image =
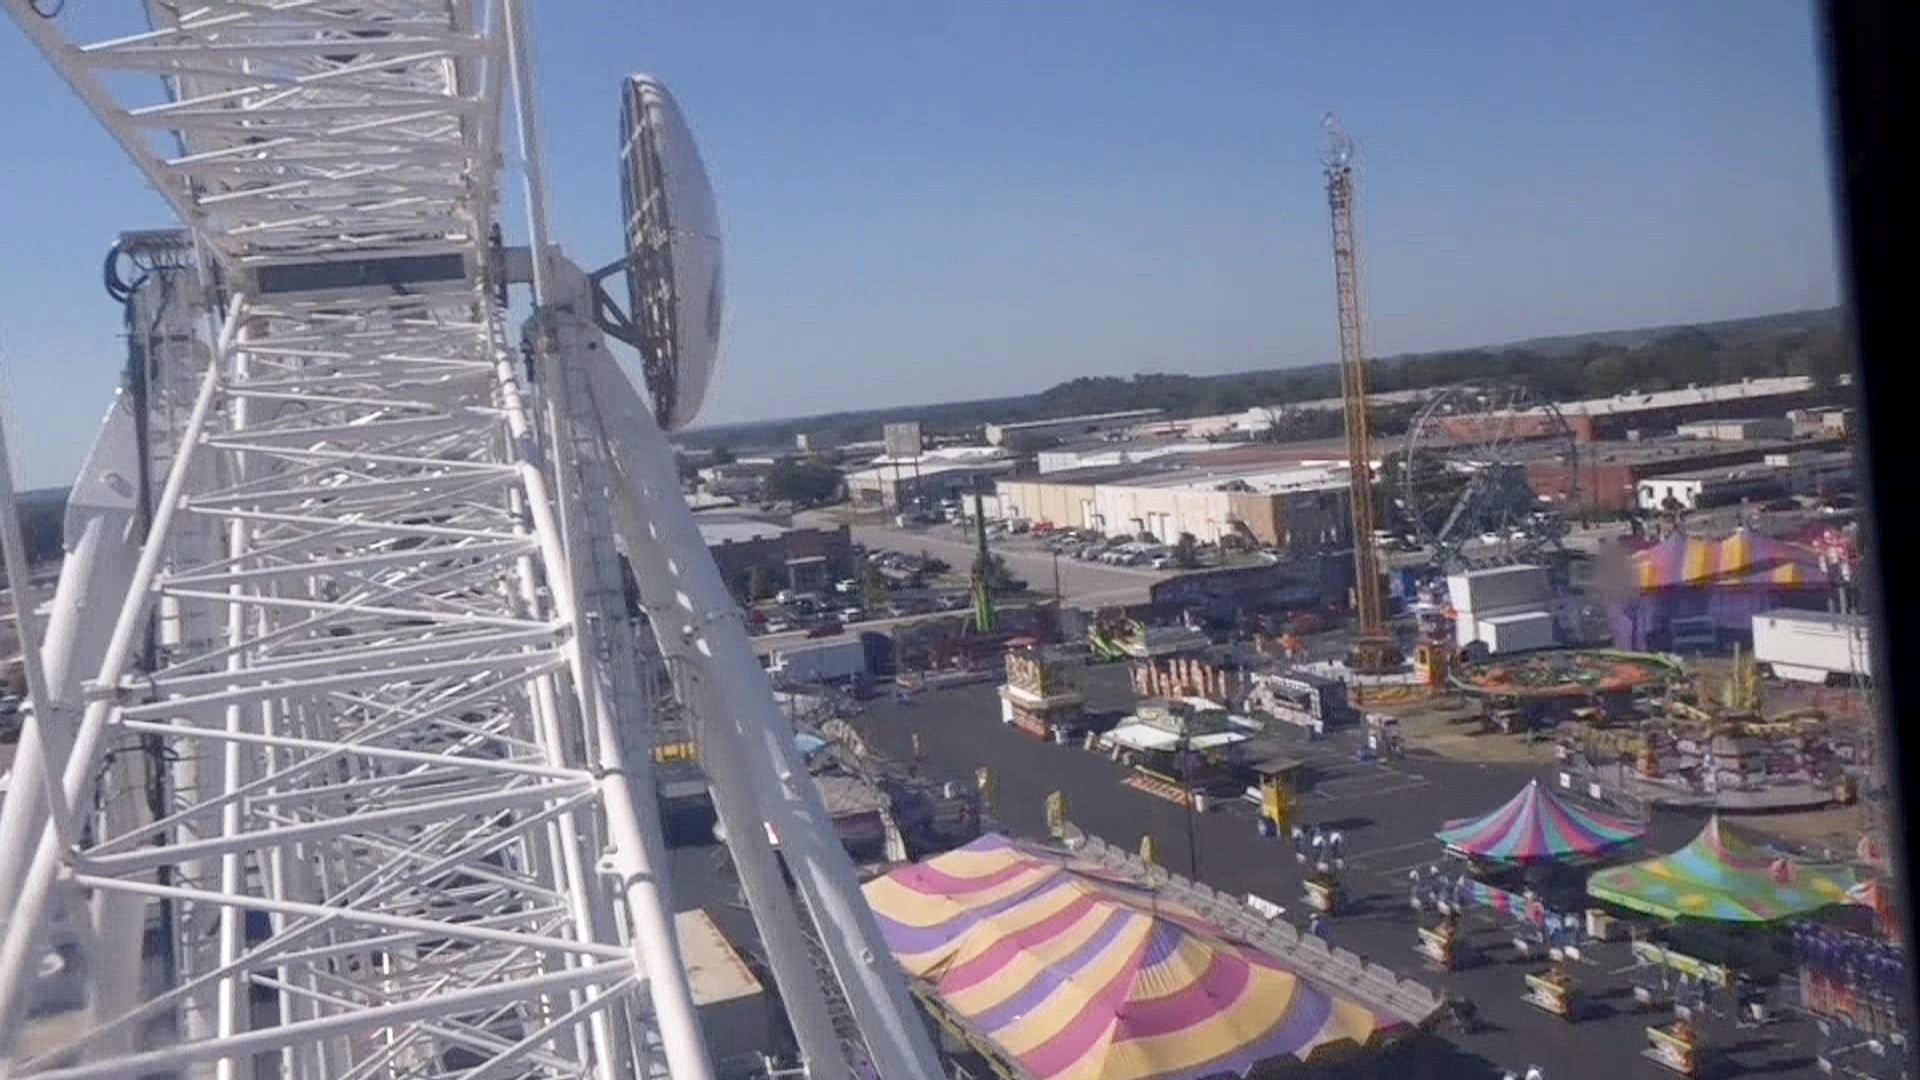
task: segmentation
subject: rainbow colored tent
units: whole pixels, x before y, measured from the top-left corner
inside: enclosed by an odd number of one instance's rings
[[[1592,897],[1665,918],[1688,917],[1738,922],[1772,922],[1845,901],[1856,880],[1851,871],[1839,866],[1804,863],[1776,856],[1723,826],[1716,815],[1694,839],[1675,853],[1596,872],[1588,880],[1588,892]]]
[[[1247,1072],[1264,1063],[1369,1044],[1398,1021],[1312,983],[1265,952],[1227,937],[1201,917],[1125,877],[1060,852],[989,834],[958,850],[891,872],[864,887],[890,947],[909,974],[935,991],[944,1005],[1036,1077],[1081,1080],[1168,1080]]]
[[[1502,806],[1480,817],[1448,821],[1436,835],[1449,849],[1477,859],[1519,862],[1596,857],[1642,838],[1644,827],[1610,816],[1573,807],[1534,780]]]
[[[1638,650],[1671,648],[1668,630],[1674,619],[1708,618],[1724,632],[1740,635],[1750,633],[1752,615],[1774,608],[1820,607],[1829,585],[1816,553],[1809,549],[1742,529],[1718,539],[1680,534],[1630,555],[1626,584],[1630,594],[1616,599],[1609,611],[1616,646]]]

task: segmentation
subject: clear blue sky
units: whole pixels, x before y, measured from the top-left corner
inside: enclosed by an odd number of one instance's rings
[[[1078,374],[1219,371],[1328,361],[1335,343],[1324,199],[1315,155],[1322,112],[1336,109],[1360,144],[1366,282],[1373,351],[1384,354],[1619,327],[1723,318],[1835,303],[1836,287],[1820,81],[1811,12],[1792,0],[1662,3],[1480,2],[1468,5],[976,0],[970,3],[552,0],[532,5],[558,233],[585,263],[618,255],[616,80],[626,71],[649,70],[673,87],[692,123],[717,187],[730,266],[723,362],[704,420],[714,422],[1032,391]],[[68,481],[120,369],[119,315],[98,287],[99,258],[116,231],[169,220],[113,145],[9,23],[0,30],[0,131],[10,151],[0,177],[0,348],[5,350],[17,459],[28,487]],[[510,235],[523,232],[517,203],[502,211]]]

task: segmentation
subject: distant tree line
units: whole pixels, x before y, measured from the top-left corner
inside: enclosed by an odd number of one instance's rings
[[[1566,400],[1669,389],[1781,375],[1806,375],[1831,388],[1851,363],[1838,311],[1827,310],[1652,332],[1625,332],[1515,346],[1381,358],[1369,364],[1370,388],[1378,394],[1475,382],[1510,382],[1524,385],[1536,398]],[[883,422],[917,418],[931,432],[968,430],[986,422],[1015,421],[1158,407],[1174,418],[1225,413],[1337,397],[1341,389],[1336,365],[1322,365],[1209,376],[1164,373],[1077,378],[1029,396],[837,414],[688,432],[682,438],[690,446],[792,443],[793,436],[804,431],[846,441],[878,439]],[[1292,413],[1279,437],[1287,441],[1337,436],[1342,428],[1338,412]],[[1391,418],[1375,414],[1376,425],[1391,434]]]

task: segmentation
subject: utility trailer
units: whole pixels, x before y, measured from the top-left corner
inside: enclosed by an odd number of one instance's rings
[[[1869,638],[1866,620],[1861,614],[1791,610],[1774,610],[1753,616],[1753,654],[1755,662],[1766,665],[1777,679],[1824,684],[1836,676],[1843,678],[1866,677],[1869,669]]]

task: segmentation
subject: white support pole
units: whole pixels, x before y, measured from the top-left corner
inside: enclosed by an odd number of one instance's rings
[[[766,814],[739,763],[732,739],[710,737],[705,722],[695,728],[699,753],[730,855],[803,1056],[809,1080],[845,1080],[850,1075],[819,979],[805,944],[795,933],[802,926],[765,831]],[[710,687],[704,657],[697,650],[699,637],[683,622],[683,612],[671,602],[671,572],[664,548],[656,544],[628,541],[627,548],[643,597],[657,598],[647,609],[663,654],[681,669],[674,678],[686,706],[698,717],[715,717],[724,709]],[[630,538],[648,535],[636,501],[624,486],[614,491],[616,516],[622,535]]]
[[[680,491],[672,451],[649,410],[604,348],[584,356],[607,445],[617,467],[616,480],[636,497],[650,534],[626,538],[627,544],[658,544],[667,551],[674,576],[668,591],[697,637],[696,647],[710,665],[714,690],[722,705],[712,725],[713,737],[733,740],[749,780],[768,815],[868,1045],[883,1077],[940,1075],[940,1067],[927,1031],[860,889],[850,861],[831,828],[821,798],[805,768],[796,761],[790,726],[775,707],[768,678],[755,659],[738,608],[728,593]]]
[[[75,815],[93,781],[92,764],[114,705],[109,699],[91,701],[82,716],[54,811],[56,829],[44,834],[31,853],[31,861],[18,878],[0,878],[0,895],[17,897],[0,940],[0,1060],[11,1058],[25,1013],[21,1000],[30,988],[29,972],[36,946],[45,931],[54,881],[64,855],[57,836],[72,829]],[[209,366],[184,433],[182,453],[176,457],[125,600],[102,659],[98,682],[116,684],[132,658],[134,643],[153,599],[153,583],[166,549],[165,540],[182,497],[193,449],[203,435],[220,377],[219,364]],[[231,345],[239,329],[246,298],[236,296],[221,335],[221,352]]]
[[[563,621],[577,629],[565,644],[579,709],[599,747],[603,809],[612,844],[600,870],[616,874],[628,912],[636,969],[644,975],[669,1067],[676,1080],[711,1080],[712,1068],[681,958],[671,907],[654,856],[663,850],[657,818],[657,806],[650,791],[642,804],[628,776],[636,747],[624,750],[596,673],[589,666],[583,637],[587,630],[571,574],[558,574],[547,581],[552,600]],[[523,478],[534,534],[550,567],[569,567],[543,473],[523,459]],[[531,439],[531,428],[517,394],[518,381],[503,353],[499,359],[503,384],[516,388],[506,401],[510,428],[521,441]],[[640,757],[638,769],[651,769],[650,758]],[[640,754],[650,754],[650,748],[636,748]]]
[[[195,1043],[150,1051],[105,1064],[52,1069],[31,1074],[34,1080],[116,1080],[191,1066],[224,1056],[246,1057],[301,1042],[333,1036],[355,1034],[372,1029],[400,1027],[463,1010],[478,1010],[516,1003],[535,991],[556,990],[629,978],[631,969],[627,963],[610,961],[591,966],[540,975],[525,979],[353,1011],[345,1011],[311,1020],[259,1029],[216,1043]]]

